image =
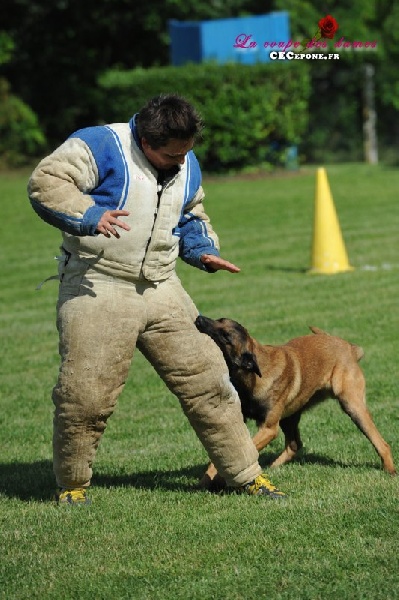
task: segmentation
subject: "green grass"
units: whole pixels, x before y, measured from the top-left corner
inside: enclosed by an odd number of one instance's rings
[[[305,414],[300,425],[305,448],[299,459],[271,473],[272,480],[290,496],[284,503],[231,495],[220,496],[194,491],[208,460],[176,401],[137,352],[129,380],[102,441],[95,464],[91,508],[65,509],[56,508],[50,500],[54,485],[51,464],[52,407],[49,395],[58,370],[57,340],[54,318],[57,284],[49,281],[40,292],[34,287],[55,271],[60,235],[37,218],[29,206],[25,192],[27,174],[0,174],[2,206],[0,266],[1,347],[0,412],[0,599],[52,598],[161,600],[344,599],[393,599],[399,597],[399,562],[397,546],[399,523],[399,481],[383,473],[373,448],[332,400]],[[242,322],[261,342],[279,343],[306,332],[309,323],[362,345],[366,355],[362,362],[368,385],[368,404],[378,428],[389,443],[399,466],[398,424],[399,286],[398,232],[399,228],[399,171],[363,165],[345,165],[326,168],[353,272],[334,275],[310,275],[315,169],[305,169],[296,174],[258,179],[213,179],[206,182],[207,208],[222,242],[223,256],[242,267],[242,273],[207,275],[182,264],[178,272],[201,312],[212,317],[228,316]],[[281,435],[260,456],[265,469],[282,447]]]

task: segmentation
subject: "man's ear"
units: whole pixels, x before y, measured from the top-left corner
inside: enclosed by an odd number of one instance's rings
[[[262,375],[258,364],[256,358],[254,354],[250,352],[244,352],[241,356],[238,362],[240,367],[248,371],[253,372],[260,377],[262,377]]]
[[[145,137],[142,137],[140,141],[143,148],[146,149],[149,147],[151,148],[150,144],[148,142]]]

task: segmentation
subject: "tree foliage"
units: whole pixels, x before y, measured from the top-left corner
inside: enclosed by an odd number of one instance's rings
[[[96,84],[98,76],[106,69],[115,66],[127,68],[167,65],[169,61],[168,19],[210,19],[237,15],[246,3],[241,0],[186,0],[152,0],[148,2],[133,2],[129,0],[54,0],[2,0],[0,11],[0,26],[11,36],[15,44],[15,53],[6,73],[14,88],[39,114],[46,127],[47,134],[52,139],[61,137],[73,128],[87,124],[100,117],[101,111],[97,104]],[[263,10],[267,10],[272,2],[265,2]]]
[[[308,122],[308,101],[310,90],[308,65],[303,61],[287,63],[282,69],[278,64],[238,65],[231,64],[220,66],[213,63],[206,63],[181,67],[160,67],[145,70],[141,68],[128,71],[110,71],[101,78],[100,86],[105,90],[103,104],[105,116],[108,122],[131,119],[132,113],[132,98],[134,98],[134,111],[139,110],[144,103],[161,89],[166,92],[177,92],[189,98],[200,111],[206,124],[202,142],[196,145],[196,153],[207,171],[223,171],[242,168],[251,165],[266,166],[284,161],[288,147],[299,142],[306,130]]]
[[[0,164],[4,163],[13,166],[22,164],[28,156],[36,155],[40,150],[44,148],[46,140],[40,126],[36,115],[27,104],[18,97],[11,93],[9,82],[4,78],[0,76]],[[0,65],[5,64],[11,60],[14,49],[14,43],[9,34],[0,31]]]
[[[44,149],[46,141],[43,133],[38,122],[38,118],[31,108],[18,97],[10,93],[9,84],[5,79],[0,79],[0,161],[9,165],[18,166],[24,163],[27,158],[34,156]]]
[[[311,64],[312,92],[309,107],[310,111],[309,130],[302,150],[306,159],[315,161],[330,160],[361,160],[363,156],[362,123],[364,110],[363,104],[364,68],[369,62],[375,69],[376,106],[378,118],[377,125],[381,145],[388,147],[397,144],[399,129],[397,114],[399,107],[399,71],[397,67],[399,56],[399,35],[397,25],[399,14],[399,5],[396,0],[354,0],[349,3],[345,0],[276,0],[276,7],[289,12],[293,39],[300,39],[311,36],[315,33],[319,19],[327,14],[333,15],[340,25],[334,41],[342,38],[346,41],[377,41],[377,47],[372,50],[349,50],[340,52],[340,61],[315,62]]]
[[[311,62],[312,89],[308,137],[303,146],[303,156],[315,160],[324,154],[312,152],[312,148],[328,148],[331,153],[354,153],[359,146],[362,112],[362,69],[366,60],[375,66],[377,105],[381,138],[391,144],[394,137],[399,107],[399,34],[398,30],[399,6],[397,0],[322,0],[151,0],[142,3],[122,0],[3,0],[0,4],[0,60],[1,76],[9,81],[13,91],[37,113],[51,144],[56,144],[74,129],[100,121],[103,117],[102,96],[97,83],[102,73],[111,68],[125,69],[157,67],[169,65],[169,46],[168,19],[203,20],[282,10],[289,12],[292,38],[296,40],[311,36],[316,32],[318,20],[331,13],[341,26],[337,34],[348,40],[378,40],[377,52],[343,52],[340,61]]]

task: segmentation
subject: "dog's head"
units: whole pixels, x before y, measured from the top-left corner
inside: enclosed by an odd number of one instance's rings
[[[262,378],[262,375],[254,353],[252,340],[246,329],[241,325],[235,321],[225,318],[215,320],[199,315],[196,320],[195,324],[199,331],[210,336],[219,347],[223,353],[226,362],[231,374],[239,369],[249,372],[252,372]]]

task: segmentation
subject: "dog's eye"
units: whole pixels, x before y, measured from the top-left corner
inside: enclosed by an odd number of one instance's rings
[[[221,334],[221,336],[224,342],[229,343],[231,342],[231,339],[229,333],[225,331],[222,331]]]

